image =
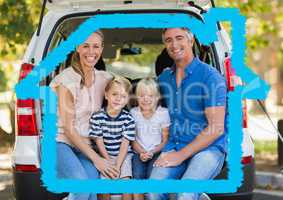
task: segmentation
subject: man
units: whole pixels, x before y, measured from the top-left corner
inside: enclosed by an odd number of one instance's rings
[[[169,28],[164,31],[162,35],[164,43],[169,55],[175,61],[173,67],[164,71],[159,77],[159,84],[170,114],[171,122],[169,140],[162,153],[156,162],[150,177],[152,179],[187,179],[204,180],[213,179],[221,170],[225,159],[226,145],[226,135],[224,129],[226,98],[226,86],[224,78],[220,75],[218,71],[211,66],[201,62],[198,58],[194,57],[193,50],[194,37],[188,29],[182,28]],[[200,195],[196,193],[180,193],[176,198],[180,200],[198,200]],[[154,200],[163,199],[168,199],[168,194],[149,194],[150,199]]]

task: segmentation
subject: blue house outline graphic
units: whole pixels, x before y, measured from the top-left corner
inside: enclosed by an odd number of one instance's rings
[[[42,181],[49,191],[56,192],[83,192],[106,193],[137,193],[154,192],[158,193],[201,192],[216,193],[235,192],[243,179],[243,175],[240,162],[242,153],[239,149],[241,149],[242,135],[242,120],[241,103],[243,98],[254,99],[265,99],[270,87],[248,68],[244,63],[245,49],[245,17],[242,16],[237,9],[227,8],[211,8],[208,13],[204,14],[204,23],[185,14],[111,14],[105,15],[99,14],[87,20],[63,42],[55,49],[50,52],[45,59],[40,62],[26,78],[16,85],[15,89],[17,94],[17,98],[22,99],[32,98],[37,99],[44,97],[43,102],[43,111],[44,115],[43,122],[42,155],[42,161],[41,165],[42,173]],[[228,97],[229,99],[228,109],[230,114],[228,119],[229,135],[229,144],[227,161],[229,170],[227,180],[208,180],[204,181],[188,180],[127,180],[75,180],[57,179],[55,170],[56,162],[55,138],[57,131],[56,123],[57,121],[57,95],[47,86],[39,87],[39,82],[54,70],[57,65],[65,60],[68,54],[87,39],[89,35],[98,29],[117,28],[151,28],[188,27],[198,38],[203,44],[208,44],[216,40],[216,21],[230,21],[232,29],[232,64],[236,70],[237,75],[240,76],[247,85],[236,87],[234,92],[230,92]],[[45,69],[43,74],[41,69]]]

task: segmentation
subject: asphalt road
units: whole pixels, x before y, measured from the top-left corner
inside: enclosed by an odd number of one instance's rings
[[[282,200],[283,198],[283,191],[278,192],[276,191],[257,190],[256,190],[255,191],[255,192],[253,200]],[[0,200],[16,200],[13,197],[13,191],[12,186],[11,184],[7,184],[4,190],[1,190],[4,188],[0,188],[1,192],[0,190]]]

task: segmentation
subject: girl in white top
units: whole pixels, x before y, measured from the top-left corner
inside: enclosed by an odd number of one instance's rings
[[[150,78],[146,78],[138,82],[136,89],[136,95],[138,102],[138,107],[134,107],[130,112],[134,118],[136,123],[136,139],[133,143],[133,148],[135,152],[133,159],[133,178],[138,179],[144,179],[148,178],[151,172],[154,162],[157,158],[160,152],[166,143],[168,139],[168,135],[170,122],[169,114],[167,109],[158,105],[160,94],[159,90],[158,85],[154,80]],[[144,199],[144,195],[140,194],[134,194],[134,199],[139,200]]]

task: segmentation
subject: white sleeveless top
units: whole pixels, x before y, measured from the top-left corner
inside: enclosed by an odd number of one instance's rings
[[[104,97],[104,91],[107,83],[113,76],[104,71],[94,70],[94,80],[92,84],[89,88],[84,86],[81,88],[80,84],[81,80],[81,76],[76,72],[74,70],[72,67],[68,67],[55,77],[50,84],[50,87],[55,90],[59,85],[63,85],[65,87],[70,91],[73,96],[74,100],[75,111],[73,123],[74,126],[79,135],[81,135],[88,144],[90,143],[88,138],[89,128],[89,120],[93,112],[99,111],[102,105]],[[65,136],[62,121],[60,118],[60,115],[58,115],[58,132],[57,136],[56,141],[66,143],[72,145],[69,139]]]

